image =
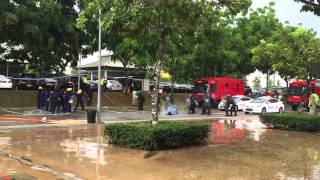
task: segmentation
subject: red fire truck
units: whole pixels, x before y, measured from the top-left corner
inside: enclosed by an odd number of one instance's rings
[[[236,79],[229,77],[210,77],[206,78],[203,78],[195,80],[194,92],[193,94],[195,98],[195,99],[201,106],[202,102],[202,96],[206,93],[210,93],[210,95],[212,102],[211,104],[214,106],[218,105],[218,104],[224,97],[224,96],[228,94],[232,96],[237,95],[244,95],[244,88],[245,90],[244,84],[244,80],[240,79]]]
[[[288,95],[288,100],[291,105],[293,110],[297,110],[297,109],[303,101],[305,102],[304,106],[308,106],[307,105],[309,101],[310,94],[312,89],[314,89],[319,96],[320,94],[320,80],[315,80],[309,83],[308,85],[308,82],[304,80],[299,80],[292,82],[289,84]]]

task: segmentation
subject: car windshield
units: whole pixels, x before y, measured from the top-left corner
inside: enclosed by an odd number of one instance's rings
[[[305,90],[305,88],[303,87],[290,87],[288,93],[289,96],[300,96],[304,94]]]
[[[259,98],[258,99],[254,99],[254,100],[250,102],[252,103],[264,103],[268,100],[267,99]]]
[[[206,93],[208,88],[208,86],[203,84],[198,85],[200,84],[195,84],[194,91],[195,89],[195,93],[196,92]]]

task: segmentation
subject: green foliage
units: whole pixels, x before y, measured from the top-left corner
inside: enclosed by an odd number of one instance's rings
[[[2,0],[0,7],[0,38],[1,42],[5,42],[7,52],[2,58],[3,60],[8,59],[12,59],[17,62],[24,63],[28,62],[31,68],[37,72],[44,75],[49,74],[54,72],[58,73],[62,73],[67,65],[76,65],[81,46],[87,39],[87,35],[76,28],[76,18],[78,17],[78,13],[75,8],[76,4],[81,9],[81,1],[79,0],[56,1],[40,0]]]
[[[148,122],[130,123],[117,123],[106,125],[105,129],[105,133],[108,137],[110,143],[126,146],[126,147],[142,149],[147,150],[153,150],[166,149],[179,148],[192,145],[196,145],[204,143],[208,135],[209,129],[208,125],[204,124],[198,124],[187,122],[162,122],[162,121],[157,124],[153,125]]]
[[[270,114],[260,115],[261,121],[264,124],[275,127],[273,128],[285,129],[311,132],[320,131],[320,116],[300,115],[295,114],[297,113],[288,113],[284,114]]]
[[[231,36],[233,44],[232,49],[237,52],[237,61],[233,62],[238,70],[240,75],[243,76],[248,74],[254,72],[256,68],[260,70],[270,69],[270,65],[253,60],[253,56],[252,49],[256,48],[262,40],[265,40],[271,37],[271,36],[277,29],[280,24],[279,20],[275,17],[274,2],[263,8],[259,8],[256,10],[252,10],[247,13],[245,13],[240,17],[235,19],[236,27],[232,29],[232,36]],[[267,67],[264,66],[267,65]]]
[[[315,15],[320,16],[320,3],[319,1],[311,0],[295,0],[293,1],[299,2],[305,4],[302,7],[302,11],[309,11],[314,13]]]
[[[261,86],[261,81],[259,77],[255,77],[253,81],[253,85],[254,89],[259,90],[260,90]]]

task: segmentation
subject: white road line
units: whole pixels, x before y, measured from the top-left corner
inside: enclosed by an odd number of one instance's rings
[[[102,117],[102,119],[109,119],[118,118],[120,117]]]
[[[2,111],[10,113],[15,114],[23,115],[23,113],[15,112],[16,111],[11,111],[3,109],[2,110]]]
[[[45,113],[47,114],[21,114],[21,116],[55,116],[68,115],[66,114],[51,114]]]

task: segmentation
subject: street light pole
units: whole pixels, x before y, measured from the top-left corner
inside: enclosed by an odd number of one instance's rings
[[[97,122],[100,123],[101,121],[101,10],[99,7],[99,46],[98,44],[99,50],[99,57],[98,74],[98,87],[97,104]]]
[[[78,89],[80,89],[81,77],[81,66],[82,56],[82,52],[80,49],[79,60],[78,75]]]
[[[9,62],[8,60],[6,64],[7,64],[6,68],[7,66],[6,71],[7,77],[9,77]]]

